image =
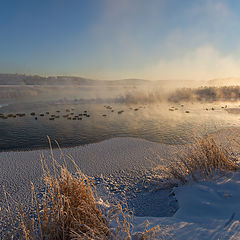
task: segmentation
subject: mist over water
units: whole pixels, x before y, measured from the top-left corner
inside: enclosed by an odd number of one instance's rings
[[[228,127],[237,126],[239,122],[238,115],[240,92],[240,86],[205,86],[201,86],[204,82],[173,82],[169,81],[157,82],[152,82],[141,80],[125,80],[121,82],[99,82],[82,86],[77,84],[54,85],[0,85],[0,128],[1,132],[0,141],[0,150],[34,149],[48,147],[46,136],[49,135],[52,139],[56,139],[63,147],[76,146],[96,142],[115,137],[132,137],[141,138],[156,142],[168,144],[182,144],[190,142],[193,134],[204,134]],[[24,113],[25,117],[18,117],[16,113]],[[82,116],[86,110],[89,117]],[[70,114],[67,110],[72,109]],[[34,116],[30,114],[34,112]]]
[[[225,101],[237,101],[240,97],[240,79],[236,78],[216,79],[205,81],[177,80],[166,80],[152,81],[137,79],[127,79],[111,81],[95,80],[88,79],[77,77],[68,77],[64,76],[54,77],[47,77],[8,74],[0,74],[0,104],[7,104],[10,102],[22,102],[37,101],[41,102],[52,101],[58,103],[86,103],[99,103],[99,102],[135,104],[153,104],[163,102],[202,102]]]
[[[222,101],[231,102],[238,102],[240,99],[240,87],[238,86],[209,87],[205,86],[206,87],[192,88],[184,88],[168,89],[164,88],[150,89],[133,89],[132,91],[124,90],[120,92],[115,91],[116,97],[113,92],[111,98],[107,92],[101,96],[97,97],[89,98],[75,98],[74,101],[68,101],[69,103],[80,102],[103,102],[114,103],[137,104],[153,104],[165,102],[166,103],[196,102],[200,103],[219,102],[224,102]]]
[[[239,126],[239,118],[238,114],[231,114],[221,107],[226,103],[210,104],[199,104],[185,103],[183,107],[181,104],[169,104],[165,103],[153,104],[134,104],[116,103],[112,104],[95,103],[55,104],[39,102],[39,103],[10,104],[0,110],[5,115],[19,113],[25,113],[27,116],[14,118],[0,119],[0,128],[1,132],[0,141],[0,147],[1,151],[14,150],[26,150],[48,148],[47,135],[53,140],[57,140],[62,147],[69,147],[93,143],[116,137],[129,137],[140,138],[155,142],[169,144],[183,144],[191,142],[193,135],[210,133],[228,127]],[[65,109],[71,109],[72,116],[70,120],[63,116],[69,113]],[[50,120],[52,114],[60,117]],[[89,117],[82,116],[86,110]],[[80,114],[82,119],[78,120]],[[31,116],[32,111],[35,115]],[[235,107],[239,106],[235,103]],[[49,115],[45,114],[49,111]]]

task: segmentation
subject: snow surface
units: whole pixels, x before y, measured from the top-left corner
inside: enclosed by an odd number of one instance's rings
[[[216,239],[228,240],[229,239],[239,240],[240,238],[240,172],[233,173],[230,173],[226,176],[214,181],[202,181],[198,183],[192,182],[180,187],[174,188],[174,192],[179,203],[180,207],[173,217],[167,218],[136,217],[134,224],[134,231],[140,232],[145,229],[145,223],[146,219],[149,221],[151,226],[160,225],[168,239],[188,240],[197,239],[205,240]]]
[[[183,150],[186,146],[174,146],[155,143],[140,139],[128,138],[115,138],[101,142],[78,147],[62,149],[64,156],[71,156],[84,173],[100,179],[99,183],[101,186],[101,179],[105,178],[110,191],[114,196],[124,191],[129,197],[130,205],[139,210],[134,222],[134,232],[143,231],[145,228],[145,221],[147,218],[151,226],[159,224],[165,229],[166,239],[240,239],[240,172],[230,173],[225,177],[210,181],[193,182],[173,189],[174,193],[169,189],[163,189],[161,184],[159,185],[151,169],[159,165],[163,167],[170,161],[174,161],[176,154]],[[40,187],[42,174],[40,156],[42,154],[46,156],[47,162],[51,163],[50,150],[36,150],[38,151],[16,152],[0,152],[0,183],[13,198],[23,204],[28,204],[31,198],[30,193],[30,181],[32,181],[36,187]],[[233,154],[239,156],[240,129],[230,129],[216,132],[214,135],[218,143],[226,147],[232,146]],[[64,160],[60,150],[56,149],[53,152],[55,158],[62,164]],[[6,208],[2,189],[0,189],[0,208]],[[178,211],[173,203],[177,201],[179,207]],[[69,169],[74,171],[73,165],[69,164]],[[161,217],[163,216],[173,216],[171,217]],[[233,144],[233,138],[236,144]],[[170,215],[168,211],[172,211]]]
[[[98,176],[103,175],[113,178],[112,176],[119,181],[122,176],[129,175],[128,179],[131,179],[131,171],[135,173],[152,167],[158,164],[162,165],[170,160],[174,159],[174,153],[178,150],[178,146],[173,146],[155,143],[140,139],[128,138],[116,138],[93,144],[71,148],[65,148],[61,150],[65,156],[71,156],[83,172],[91,176]],[[14,152],[0,152],[0,182],[1,186],[5,186],[6,191],[15,199],[24,204],[31,199],[30,192],[30,181],[33,182],[36,187],[40,186],[40,181],[42,174],[42,169],[40,155],[43,154],[50,165],[52,161],[49,150],[34,150],[36,151]],[[59,163],[63,163],[64,160],[60,150],[54,148],[53,154]],[[2,189],[0,189],[0,206],[4,207],[4,198]],[[70,160],[66,160],[69,164],[68,168],[74,172],[75,170]]]

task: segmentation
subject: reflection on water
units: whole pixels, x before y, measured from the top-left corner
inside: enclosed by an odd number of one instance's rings
[[[62,147],[76,146],[96,142],[115,137],[132,137],[143,138],[152,141],[169,144],[181,144],[190,141],[193,135],[216,131],[220,129],[239,125],[240,121],[240,115],[228,113],[225,109],[223,104],[193,104],[189,103],[185,105],[178,104],[172,105],[169,104],[141,105],[110,104],[111,106],[100,104],[68,104],[56,105],[44,103],[26,103],[24,104],[11,104],[0,109],[0,141],[0,151],[23,149],[35,149],[48,147],[47,134],[52,139],[57,140]],[[25,116],[15,115],[18,113],[25,113]],[[232,107],[239,107],[237,105]]]

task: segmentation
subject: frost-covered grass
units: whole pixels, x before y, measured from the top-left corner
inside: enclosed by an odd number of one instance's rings
[[[163,228],[166,227],[165,235],[169,236],[165,239],[188,240],[196,239],[207,240],[211,239],[215,240],[219,239],[226,240],[236,240],[240,239],[240,192],[239,194],[240,182],[239,159],[220,147],[213,138],[209,138],[200,139],[186,151],[185,149],[185,154],[180,154],[181,157],[175,165],[171,165],[166,171],[171,173],[172,177],[172,183],[176,183],[173,191],[179,205],[179,210],[171,217],[137,217],[134,222],[135,230],[141,232],[144,228],[144,221],[147,219],[152,226],[159,225]]]
[[[19,216],[17,223],[11,212],[10,203],[6,211],[6,216],[4,218],[8,223],[8,230],[2,235],[3,239],[18,239],[35,240],[39,239],[50,240],[84,239],[88,240],[93,239],[99,240],[106,239],[152,239],[159,235],[160,230],[160,226],[149,227],[146,222],[146,228],[140,235],[136,236],[132,233],[132,224],[133,214],[128,208],[127,204],[117,202],[110,205],[102,201],[97,195],[92,178],[84,175],[72,159],[77,171],[73,174],[69,172],[66,166],[68,164],[59,165],[52,155],[52,166],[48,166],[42,155],[43,185],[43,191],[37,192],[31,182],[32,201],[32,205],[27,208],[27,213],[20,204],[18,208]],[[6,201],[8,201],[8,194],[5,192]]]
[[[140,233],[134,234],[133,227],[133,215],[125,203],[108,204],[101,201],[96,192],[92,178],[85,176],[72,159],[77,171],[73,174],[67,169],[66,164],[59,165],[52,154],[52,165],[50,168],[42,156],[43,184],[43,192],[37,192],[32,183],[32,205],[26,213],[19,204],[19,224],[11,226],[11,222],[14,222],[10,207],[4,210],[7,212],[5,218],[9,220],[8,232],[3,236],[7,239],[54,239],[141,239],[169,239],[159,221],[152,228],[146,221],[145,226]],[[214,176],[239,169],[239,165],[231,158],[229,154],[218,145],[213,138],[209,138],[200,139],[188,149],[185,148],[185,154],[180,154],[179,159],[168,167],[167,166],[165,171],[169,176],[170,181],[180,180],[182,185],[177,192],[186,186],[193,180],[199,182],[206,180],[213,179]],[[232,197],[235,187],[231,193],[220,192],[219,196],[227,199]],[[180,206],[185,211],[178,211],[175,216],[183,216],[182,212],[189,212],[185,205],[180,202]],[[189,193],[198,193],[197,188],[193,191],[190,189]],[[182,202],[188,202],[185,197]],[[198,206],[204,205],[201,201]],[[7,201],[8,195],[5,191]],[[200,187],[202,189],[202,182]],[[182,195],[178,194],[181,198]],[[210,202],[209,200],[203,200]]]
[[[40,195],[34,190],[34,186],[32,183],[32,204],[30,212],[26,213],[20,207],[19,211],[21,222],[17,229],[11,232],[8,237],[18,239],[79,239],[103,239],[110,236],[110,228],[106,218],[103,214],[100,207],[97,205],[95,193],[89,180],[86,176],[79,171],[74,176],[69,172],[65,166],[57,167],[57,163],[53,160],[53,173],[49,170],[43,159],[43,170],[44,192]]]
[[[171,178],[180,180],[183,184],[187,182],[191,179],[198,182],[198,179],[207,179],[212,178],[217,175],[226,173],[226,172],[240,169],[240,166],[237,164],[236,159],[232,158],[230,154],[227,150],[220,147],[212,137],[209,136],[195,140],[197,141],[187,149],[182,152],[178,156],[175,162],[172,163],[166,171],[173,176]]]

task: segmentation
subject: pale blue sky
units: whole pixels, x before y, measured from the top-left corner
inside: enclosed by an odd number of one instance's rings
[[[76,75],[99,79],[139,78],[154,79],[207,79],[215,77],[240,76],[240,1],[236,0],[84,0],[0,0],[0,72],[48,75]]]

